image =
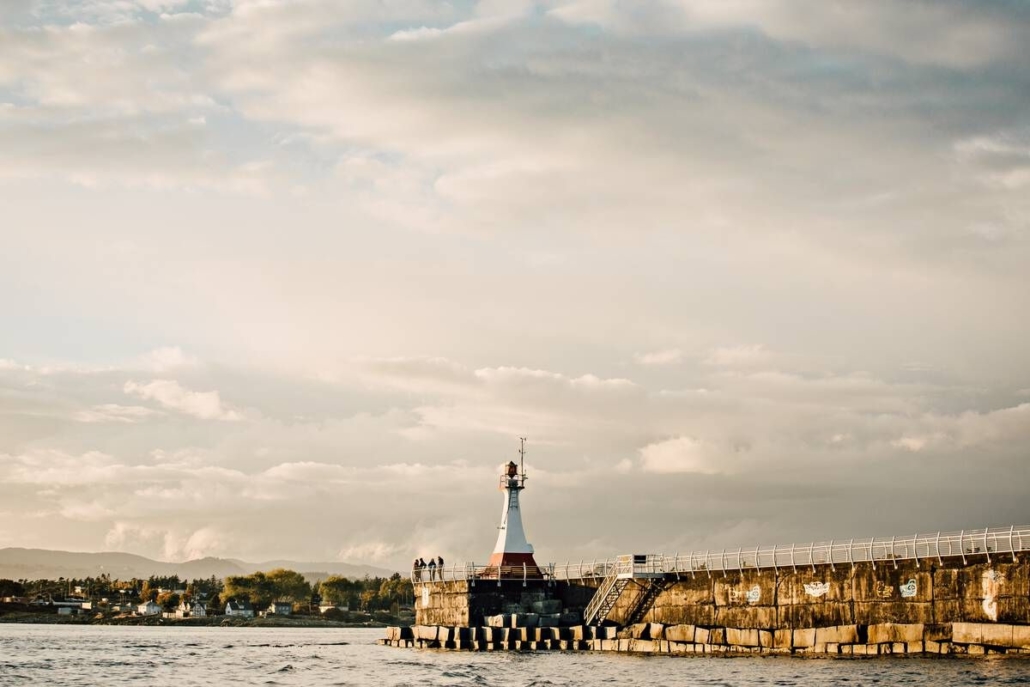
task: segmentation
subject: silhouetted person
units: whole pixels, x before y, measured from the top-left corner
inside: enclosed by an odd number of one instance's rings
[[[439,577],[441,581],[443,580],[444,566],[444,560],[441,556],[437,556],[437,569]]]

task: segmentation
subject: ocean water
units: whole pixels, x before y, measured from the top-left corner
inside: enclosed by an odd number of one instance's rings
[[[785,657],[750,657],[727,658],[639,656],[592,653],[476,653],[390,648],[374,644],[385,632],[377,629],[170,627],[142,627],[0,624],[0,685],[216,685],[225,684],[278,685],[409,685],[423,687],[442,685],[625,685],[654,687],[662,685],[848,685],[987,685],[1030,684],[1030,661],[1006,659],[926,659],[920,658],[800,659]]]

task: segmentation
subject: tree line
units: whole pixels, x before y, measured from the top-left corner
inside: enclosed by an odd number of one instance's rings
[[[22,580],[0,579],[0,598],[13,597],[30,600],[58,600],[70,597],[79,597],[95,601],[106,598],[112,603],[121,601],[135,603],[154,601],[167,610],[172,610],[184,599],[191,602],[202,602],[212,612],[221,612],[228,599],[248,600],[256,608],[265,608],[274,601],[290,602],[300,609],[329,604],[367,612],[384,611],[398,612],[398,608],[414,604],[411,581],[397,573],[387,578],[379,577],[350,578],[334,575],[311,582],[301,573],[281,568],[247,575],[228,576],[222,580],[215,577],[185,580],[176,575],[118,580],[105,574],[95,577]]]

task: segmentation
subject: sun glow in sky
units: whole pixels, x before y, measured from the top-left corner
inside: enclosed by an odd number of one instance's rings
[[[484,561],[496,535],[498,469],[529,436],[524,520],[539,561],[875,535],[1029,522],[1030,469],[1030,7],[1020,3],[748,0],[473,2],[292,0],[3,0],[0,20],[0,546],[124,551],[173,560],[197,557],[338,559],[404,568],[415,555]]]

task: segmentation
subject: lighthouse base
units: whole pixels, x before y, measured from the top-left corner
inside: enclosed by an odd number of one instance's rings
[[[506,552],[492,554],[487,566],[478,576],[482,579],[508,579],[517,580],[530,579],[539,580],[545,578],[544,571],[537,565],[532,553],[514,553]]]

